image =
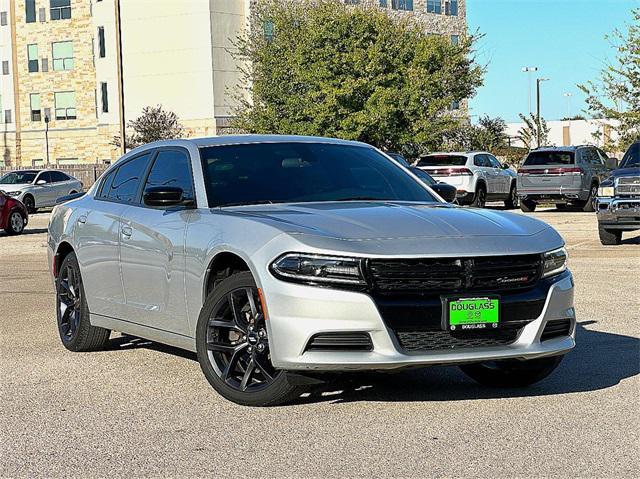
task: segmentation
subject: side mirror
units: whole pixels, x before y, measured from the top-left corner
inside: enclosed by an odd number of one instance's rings
[[[157,186],[155,187],[149,187],[144,191],[143,198],[144,204],[153,207],[169,207],[184,204],[183,192],[182,188],[169,186]]]
[[[508,169],[511,167],[507,164],[503,164],[505,163],[501,164],[501,168],[504,170]]]
[[[47,184],[46,180],[42,179],[41,179],[36,182],[36,185],[43,185]]]
[[[606,167],[610,169],[616,169],[618,166],[618,159],[614,157],[611,157],[606,160]]]
[[[446,201],[450,203],[454,201],[457,196],[457,192],[456,188],[448,184],[444,183],[436,183],[430,187],[435,191]]]

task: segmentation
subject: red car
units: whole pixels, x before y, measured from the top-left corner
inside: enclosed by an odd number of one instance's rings
[[[19,201],[5,194],[4,192],[0,191],[0,229],[4,229],[8,235],[14,235],[22,233],[28,222],[28,215],[26,207]]]

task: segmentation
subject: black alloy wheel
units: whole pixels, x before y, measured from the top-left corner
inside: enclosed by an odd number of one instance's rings
[[[472,203],[472,206],[480,208],[484,208],[486,204],[486,189],[483,185],[479,185],[477,189],[475,196]]]
[[[510,189],[509,196],[505,202],[505,208],[508,209],[514,209],[519,207],[519,199],[517,193],[517,189],[515,184],[512,184]]]
[[[23,199],[23,203],[25,206],[29,214],[33,214],[36,213],[35,202],[34,198],[30,195],[26,195]]]

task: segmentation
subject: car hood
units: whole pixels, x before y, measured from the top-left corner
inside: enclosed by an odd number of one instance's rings
[[[0,190],[1,190],[8,193],[8,192],[19,191],[23,190],[32,185],[29,184],[0,184]]]
[[[614,170],[610,173],[612,178],[632,176],[640,176],[640,167],[632,167],[630,168],[623,168]]]
[[[564,241],[550,226],[529,216],[492,210],[455,207],[451,205],[389,202],[339,202],[258,206],[226,209],[228,213],[240,215],[270,225],[312,247],[324,250],[335,250],[366,254],[399,254],[416,255],[453,253],[458,254],[495,254],[540,252],[562,246]]]

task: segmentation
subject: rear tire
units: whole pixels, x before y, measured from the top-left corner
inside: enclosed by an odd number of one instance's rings
[[[599,224],[598,229],[600,241],[602,245],[620,245],[622,238],[622,230],[617,230],[607,229],[600,225]]]
[[[517,195],[516,183],[512,183],[511,186],[509,196],[504,202],[506,210],[507,209],[514,209],[518,208],[519,203],[519,199]]]
[[[110,330],[99,327],[91,326],[90,317],[78,262],[75,253],[71,252],[64,259],[60,267],[56,281],[56,304],[58,331],[62,342],[65,348],[74,352],[103,350],[109,342]]]
[[[16,235],[21,234],[24,230],[25,223],[26,219],[23,213],[20,210],[16,209],[11,211],[9,215],[7,227],[5,230],[8,235]]]
[[[199,316],[196,332],[196,345],[198,360],[206,378],[214,389],[225,398],[238,404],[250,406],[273,406],[288,402],[300,395],[304,390],[290,383],[286,372],[273,368],[271,362],[269,344],[265,320],[258,296],[256,283],[250,272],[239,272],[221,281],[208,296]]]
[[[521,211],[526,212],[534,212],[536,208],[537,204],[534,202],[530,200],[524,200],[524,199],[520,201],[520,207]]]
[[[469,377],[482,385],[492,387],[512,388],[525,387],[534,384],[546,378],[558,367],[564,356],[556,356],[522,361],[514,359],[464,365],[459,368]]]
[[[477,186],[476,190],[471,206],[479,208],[484,208],[486,204],[486,187],[482,184]]]

